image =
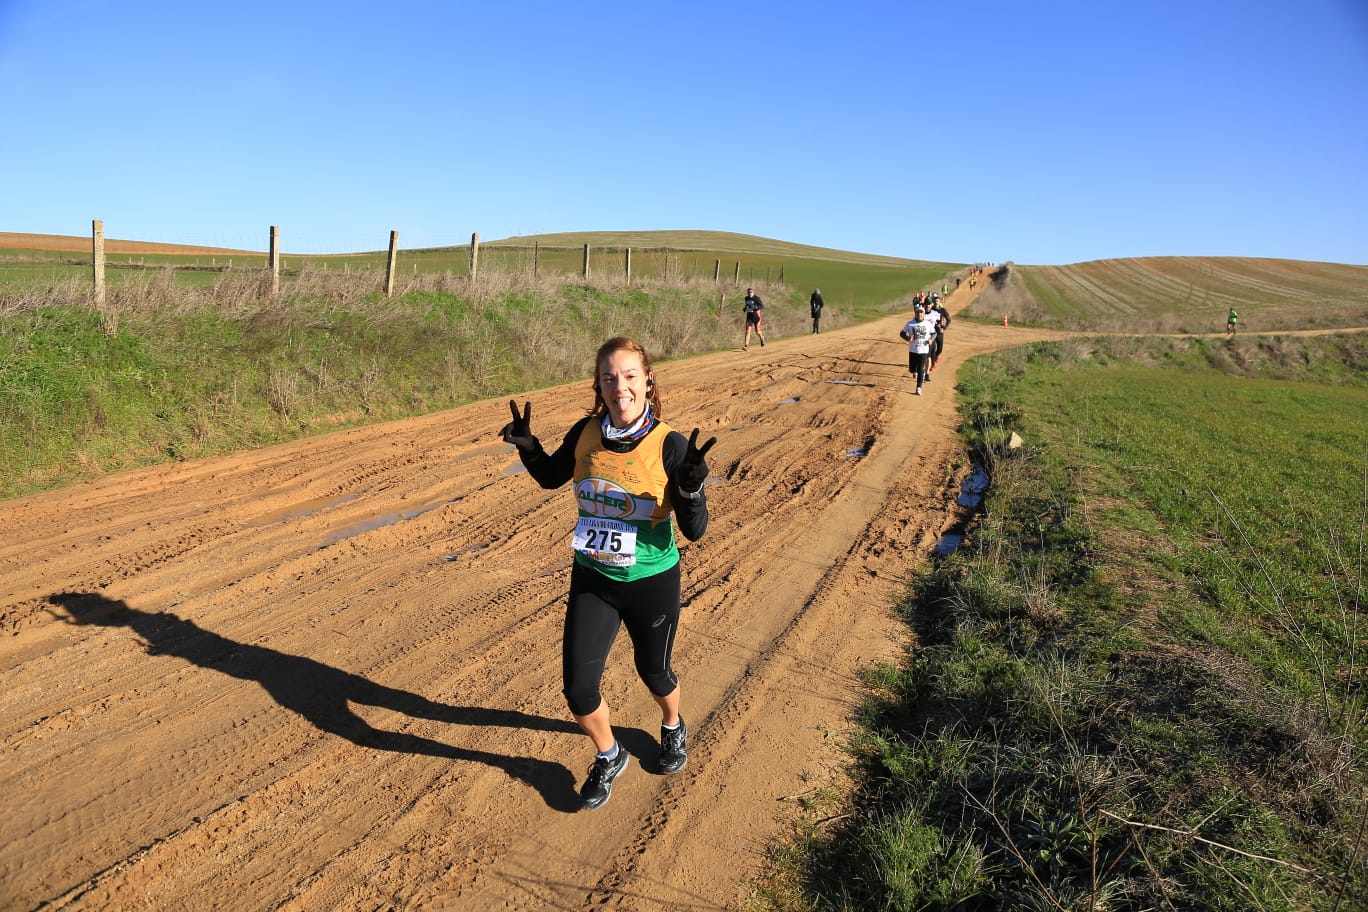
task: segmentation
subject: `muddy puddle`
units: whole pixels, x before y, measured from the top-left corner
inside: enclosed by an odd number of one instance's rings
[[[399,511],[376,516],[342,529],[326,537],[320,547],[325,548],[355,536],[397,523],[414,519],[440,507],[456,502],[456,499],[449,499],[408,510]]]
[[[937,542],[934,551],[935,558],[947,557],[955,552],[963,545],[965,537],[963,530],[969,525],[980,508],[990,484],[990,478],[986,470],[980,465],[974,463],[971,473],[961,484],[961,489],[956,501],[956,505],[968,511],[956,525],[954,530],[944,533]]]
[[[312,499],[292,504],[287,507],[260,515],[248,521],[242,522],[242,526],[250,528],[259,528],[277,523],[306,518],[330,508],[356,499],[356,494],[348,494]]]

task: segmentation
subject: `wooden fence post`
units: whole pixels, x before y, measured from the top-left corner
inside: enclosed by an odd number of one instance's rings
[[[740,266],[741,265],[738,259],[735,264],[734,279],[734,284],[739,284]]]
[[[391,230],[384,292],[387,299],[393,296],[395,272],[397,261],[397,244],[398,234],[397,230]]]
[[[469,274],[472,279],[476,278],[478,274],[479,238],[478,232],[472,234],[469,267]]]
[[[588,243],[585,243],[583,247],[583,253],[582,276],[586,281],[589,277],[590,269],[590,247]]]
[[[631,248],[629,247],[625,249],[624,267],[625,273],[625,280],[626,284],[630,285],[631,279]]]
[[[715,284],[720,281],[720,258],[715,260],[714,276],[713,280]]]
[[[279,287],[279,269],[280,265],[279,248],[279,231],[278,226],[270,226],[270,233],[268,263],[268,267],[270,274],[270,295],[273,299],[278,295]]]
[[[535,241],[534,244],[533,271],[533,277],[536,278],[539,274],[539,241]]]
[[[92,271],[94,298],[97,306],[103,307],[106,299],[105,284],[105,247],[102,220],[96,219],[92,221]]]

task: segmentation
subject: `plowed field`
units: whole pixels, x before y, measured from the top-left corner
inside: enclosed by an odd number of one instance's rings
[[[92,254],[92,240],[90,236],[77,236],[0,232],[0,249],[33,249],[56,252]],[[180,245],[108,238],[105,243],[106,254],[181,255],[251,255],[249,251],[204,246]],[[264,252],[257,255],[265,256]]]
[[[625,635],[616,644],[604,686],[620,739],[634,759],[603,810],[578,812],[577,790],[593,751],[568,716],[560,692],[560,636],[574,504],[567,490],[541,491],[495,434],[508,417],[505,400],[226,457],[136,471],[0,506],[0,909],[718,909],[736,906],[796,811],[795,797],[839,781],[858,668],[897,655],[906,635],[890,610],[911,575],[955,522],[963,459],[954,434],[953,373],[966,356],[1044,336],[1046,332],[956,323],[926,396],[914,396],[896,319],[655,366],[668,421],[715,435],[709,534],[683,549],[684,612],[674,659],[691,734],[689,766],[670,778],[654,772],[659,712],[633,673]],[[534,430],[551,446],[589,403],[587,381],[533,393]]]

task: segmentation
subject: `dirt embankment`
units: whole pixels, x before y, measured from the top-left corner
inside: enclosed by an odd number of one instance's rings
[[[953,374],[966,356],[1047,335],[1038,331],[956,323],[926,396],[913,397],[897,319],[656,366],[668,420],[717,435],[708,536],[683,548],[684,614],[675,659],[691,734],[689,766],[671,778],[654,773],[658,711],[635,677],[621,636],[603,686],[622,742],[636,759],[603,810],[578,813],[576,792],[592,752],[567,715],[560,692],[560,624],[570,562],[571,496],[537,488],[494,434],[508,416],[504,400],[226,457],[144,470],[0,505],[0,798],[0,908],[81,909],[227,909],[721,909],[736,905],[795,812],[794,797],[839,780],[849,716],[860,695],[856,670],[899,653],[905,634],[889,608],[952,522],[962,462],[954,431]],[[534,430],[552,445],[588,404],[585,382],[534,393]]]

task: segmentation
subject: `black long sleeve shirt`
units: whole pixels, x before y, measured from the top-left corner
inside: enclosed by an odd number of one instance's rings
[[[697,494],[697,499],[691,499],[680,491],[677,474],[687,452],[688,442],[680,432],[671,430],[662,443],[662,456],[670,486],[670,496],[675,522],[681,534],[690,541],[696,541],[706,532],[709,516],[706,497],[701,487]],[[572,426],[557,449],[549,454],[543,449],[539,440],[535,449],[530,451],[519,450],[520,459],[534,480],[544,489],[556,489],[572,479],[575,466],[575,449],[584,427],[590,421],[600,420],[593,416],[586,416]],[[604,440],[603,445],[607,448],[619,452],[630,452],[639,442]]]

